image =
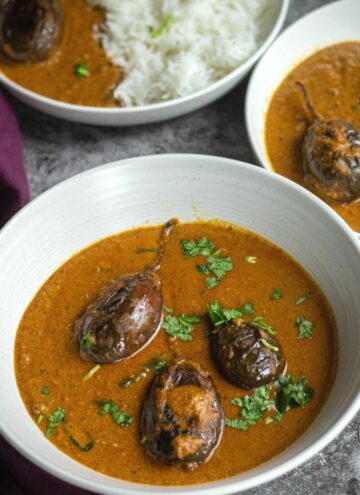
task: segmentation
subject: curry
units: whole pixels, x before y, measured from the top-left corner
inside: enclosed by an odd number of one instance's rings
[[[30,415],[51,442],[69,456],[88,467],[117,478],[140,483],[162,485],[182,485],[206,482],[232,476],[259,465],[282,451],[298,438],[314,420],[329,395],[337,368],[337,330],[332,312],[320,289],[298,264],[279,248],[254,234],[228,224],[200,221],[195,223],[171,225],[171,231],[164,229],[159,250],[160,227],[138,228],[104,239],[76,254],[53,274],[36,295],[26,310],[18,329],[15,348],[16,379],[23,400]],[[164,305],[160,329],[124,360],[116,353],[114,362],[104,361],[97,345],[112,325],[110,318],[103,325],[104,305],[99,306],[105,293],[106,303],[115,307],[114,291],[121,280],[124,288],[136,273],[142,283],[148,281],[147,267],[156,272],[156,291],[160,286]],[[243,326],[248,336],[218,361],[218,339],[226,347],[229,332],[236,331]],[[233,367],[229,378],[221,366],[235,354],[240,352],[241,374]],[[261,358],[261,369],[251,374],[247,368],[249,352]],[[156,328],[158,320],[145,318],[140,321],[148,328]],[[84,314],[93,318],[84,334]],[[192,428],[190,419],[199,418],[196,428]],[[174,426],[182,428],[182,436],[173,432]],[[287,395],[293,381],[292,396]],[[139,285],[134,290],[149,290]]]
[[[104,15],[101,10],[88,5],[85,0],[60,0],[63,14],[63,22],[61,42],[53,51],[49,57],[41,61],[20,63],[13,61],[0,52],[0,69],[9,79],[22,86],[41,95],[64,102],[81,105],[105,107],[119,106],[112,97],[112,88],[119,83],[122,77],[121,68],[112,64],[94,36],[94,27],[102,22]]]
[[[310,189],[324,199],[355,231],[360,232],[360,135],[358,130],[360,126],[360,42],[346,42],[325,48],[305,60],[292,70],[273,95],[266,115],[265,136],[267,153],[274,171],[281,174]],[[314,174],[309,174],[309,161],[321,157],[333,162],[324,164],[316,163]],[[327,193],[330,185],[335,185],[338,189],[331,195]],[[340,191],[339,185],[343,185],[345,181],[348,189]],[[302,85],[303,91],[299,90],[299,84]]]

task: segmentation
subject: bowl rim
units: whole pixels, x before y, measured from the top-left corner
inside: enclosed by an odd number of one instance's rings
[[[138,484],[128,484],[128,487],[103,487],[100,482],[88,480],[67,472],[65,469],[57,467],[16,442],[12,437],[11,432],[7,431],[0,425],[0,432],[3,436],[15,449],[40,468],[52,475],[73,485],[99,493],[111,495],[117,494],[128,495],[147,495],[154,493],[185,495],[204,495],[205,490],[208,495],[218,495],[220,489],[223,495],[256,487],[275,479],[307,461],[332,441],[348,424],[360,409],[360,388],[348,408],[320,438],[287,461],[262,473],[254,475],[244,480],[237,480],[233,477],[222,479],[212,483],[197,485],[188,485],[180,487],[159,486]],[[99,166],[73,176],[59,183],[38,196],[16,214],[0,231],[0,240],[17,222],[21,218],[31,212],[33,205],[46,201],[50,196],[71,184],[82,180],[82,177],[103,172],[112,168],[120,168],[128,165],[132,167],[156,160],[162,160],[169,166],[172,160],[180,158],[184,160],[200,162],[204,160],[235,168],[240,167],[253,171],[250,173],[267,175],[271,181],[280,183],[302,195],[316,207],[326,212],[343,231],[345,240],[355,246],[360,255],[360,247],[355,234],[344,220],[340,217],[325,203],[308,191],[290,180],[277,174],[273,174],[263,168],[257,167],[248,163],[222,157],[192,154],[164,154],[135,157],[121,160]]]
[[[39,104],[54,108],[54,109],[77,112],[81,114],[106,115],[129,115],[146,114],[155,110],[163,110],[179,106],[201,98],[206,95],[215,91],[236,79],[244,72],[246,72],[250,69],[269,47],[279,34],[287,16],[290,4],[290,0],[279,0],[281,3],[278,16],[275,22],[266,37],[254,53],[235,69],[225,76],[204,88],[188,95],[161,102],[154,103],[140,106],[128,107],[102,107],[81,105],[63,102],[40,94],[28,89],[21,85],[13,81],[0,71],[0,82],[6,88],[10,90]]]

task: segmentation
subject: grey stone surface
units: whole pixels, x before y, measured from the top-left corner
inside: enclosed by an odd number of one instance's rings
[[[190,115],[160,124],[129,128],[104,128],[73,124],[42,115],[18,102],[14,102],[22,130],[26,163],[33,197],[66,178],[79,172],[110,161],[140,155],[173,152],[201,153],[224,156],[246,161],[254,162],[247,138],[243,115],[244,99],[247,84],[247,80],[219,101]],[[360,495],[360,446],[357,428],[360,414],[345,430],[341,435],[317,456],[299,468],[276,480],[255,490],[247,491],[248,495],[262,494],[267,495],[289,494],[308,495],[338,495],[343,494]],[[330,2],[322,0],[292,0],[287,22],[289,24],[308,12]]]

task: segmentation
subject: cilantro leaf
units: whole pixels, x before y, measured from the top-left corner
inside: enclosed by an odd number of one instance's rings
[[[314,323],[311,321],[306,319],[304,315],[300,315],[296,320],[296,325],[299,331],[299,334],[298,339],[302,340],[306,338],[311,340],[312,336],[312,332],[314,327]]]
[[[191,257],[201,255],[206,257],[211,255],[215,247],[215,244],[207,239],[208,238],[204,237],[197,240],[182,240],[181,245],[183,250],[183,254],[188,257]]]
[[[71,443],[81,450],[82,452],[86,452],[90,451],[93,447],[94,446],[94,442],[91,438],[90,435],[88,435],[90,439],[88,443],[83,446],[72,436],[69,437]]]
[[[270,410],[274,407],[275,401],[270,399],[270,389],[269,384],[253,389],[253,394],[242,397],[237,397],[231,400],[231,404],[235,405],[241,408],[240,417],[239,419],[225,419],[225,425],[226,425],[232,428],[243,430],[247,430],[249,426],[257,423],[265,412]]]
[[[156,30],[153,27],[151,31],[151,38],[153,38],[154,39],[159,37],[165,33],[168,29],[170,25],[174,20],[173,16],[172,15],[168,15],[164,21]]]
[[[48,387],[44,386],[46,387],[42,387],[41,389],[41,393],[44,395],[48,395],[49,394],[49,390]]]
[[[272,293],[269,298],[269,299],[274,300],[279,300],[283,295],[282,296],[282,291],[278,288],[276,288]]]
[[[207,264],[200,264],[198,265],[196,265],[196,267],[199,273],[206,275],[211,275],[211,271]]]
[[[167,331],[165,332],[175,338],[178,338],[183,341],[191,341],[192,337],[193,325],[201,322],[200,318],[196,316],[190,316],[182,315],[178,316],[168,315],[162,324],[162,328],[163,328]]]
[[[208,289],[215,288],[226,274],[233,269],[233,262],[231,257],[227,256],[220,256],[221,250],[214,252],[215,248],[215,244],[207,239],[206,236],[198,240],[182,240],[181,244],[184,256],[191,257],[201,255],[207,258],[206,259],[207,263],[195,265],[198,272],[206,276],[205,282]]]
[[[295,304],[295,305],[299,305],[306,301],[307,300],[311,300],[313,296],[311,291],[310,291],[296,299]]]
[[[224,278],[225,274],[233,269],[233,263],[231,257],[223,257],[216,255],[212,255],[207,258],[207,266],[212,274],[213,273],[218,279]]]
[[[245,302],[242,307],[239,308],[239,309],[242,314],[251,315],[255,314],[255,310],[253,304],[250,302]]]
[[[237,318],[241,318],[242,314],[240,310],[234,309],[230,309],[222,308],[219,302],[216,301],[208,305],[208,314],[211,321],[214,326],[218,326],[231,320]]]
[[[263,338],[259,339],[260,343],[266,348],[274,352],[278,352],[279,350],[279,348],[272,345],[265,339],[261,339]]]
[[[210,278],[206,278],[206,285],[209,289],[217,287],[220,281],[221,280],[215,277],[208,277]]]
[[[100,407],[99,414],[102,416],[106,414],[110,414],[114,422],[123,427],[127,427],[133,423],[134,417],[131,415],[120,411],[118,406],[115,402],[111,400],[112,401],[96,401],[96,404]]]
[[[45,435],[47,437],[51,436],[53,432],[59,425],[64,419],[65,415],[65,411],[62,407],[58,407],[54,412],[49,415],[48,419],[48,423]]]
[[[252,321],[252,323],[268,333],[269,335],[273,335],[276,333],[275,328],[265,322],[262,316],[256,316]]]
[[[119,384],[120,388],[125,389],[131,385],[138,382],[146,377],[149,372],[153,372],[154,374],[158,374],[168,365],[170,361],[161,359],[161,355],[159,355],[149,359],[140,371],[132,374],[122,380]]]
[[[80,349],[83,350],[90,348],[94,343],[95,340],[93,336],[88,333],[85,333],[80,342]]]
[[[169,360],[161,360],[161,356],[154,356],[154,357],[148,360],[145,364],[145,368],[147,368],[155,374],[159,374],[165,367],[167,367],[170,362]]]
[[[74,75],[79,78],[83,78],[91,76],[90,75],[90,71],[86,63],[82,62],[78,63],[77,62],[74,66]]]
[[[86,381],[94,375],[100,368],[100,364],[97,364],[83,377],[83,381]]]
[[[277,390],[276,399],[276,407],[280,415],[282,415],[288,410],[297,407],[302,407],[308,403],[314,396],[314,391],[308,385],[307,381],[303,376],[297,383],[291,374],[287,375],[280,375],[274,384]]]

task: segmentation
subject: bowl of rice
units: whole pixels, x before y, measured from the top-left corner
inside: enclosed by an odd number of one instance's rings
[[[95,25],[93,35],[99,42],[113,65],[122,67],[124,78],[112,90],[112,96],[120,106],[109,108],[77,105],[63,102],[37,94],[10,80],[4,74],[0,74],[0,82],[20,100],[37,109],[53,116],[76,122],[99,125],[133,125],[157,122],[173,118],[196,110],[216,100],[228,92],[241,81],[274,40],[283,26],[289,6],[289,0],[198,0],[87,0],[88,4],[104,10],[104,21],[99,25]]]

